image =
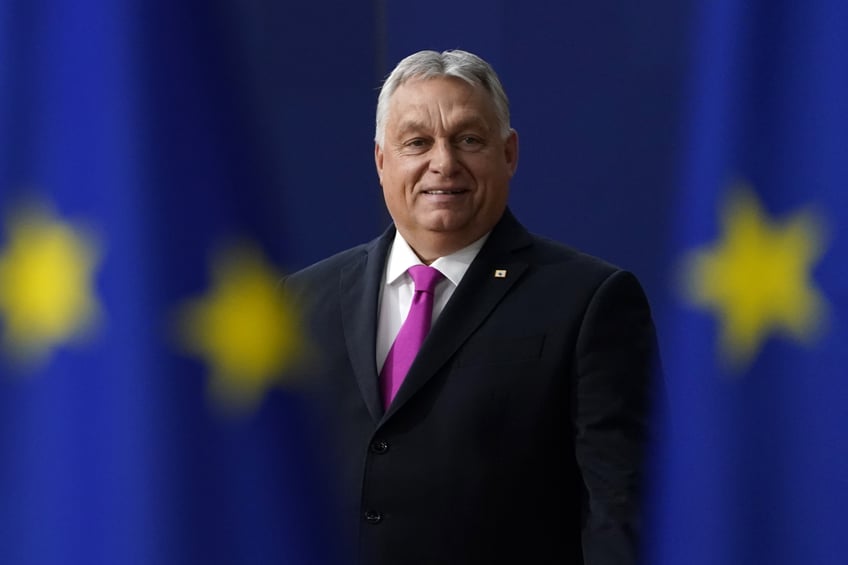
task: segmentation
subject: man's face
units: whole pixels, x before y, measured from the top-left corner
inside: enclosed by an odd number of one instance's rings
[[[517,136],[513,130],[504,141],[497,121],[494,106],[485,90],[455,78],[440,77],[428,79],[410,79],[396,90],[389,101],[385,122],[383,147],[375,146],[375,160],[387,207],[399,231],[425,261],[436,258],[422,256],[434,251],[440,256],[461,249],[492,229],[506,208],[509,183],[517,164]]]

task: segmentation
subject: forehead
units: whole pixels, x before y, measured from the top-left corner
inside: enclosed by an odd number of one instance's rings
[[[488,93],[482,86],[474,85],[456,77],[436,77],[432,78],[411,78],[398,87],[389,100],[386,124],[390,127],[402,127],[411,122],[438,122],[443,125],[473,121],[486,126],[493,125],[496,120],[494,105]]]

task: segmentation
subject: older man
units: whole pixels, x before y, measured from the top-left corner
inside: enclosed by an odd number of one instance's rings
[[[655,354],[655,336],[648,303],[635,277],[609,264],[526,231],[507,208],[509,184],[518,162],[518,137],[510,127],[507,98],[493,69],[482,59],[464,51],[422,51],[403,59],[385,81],[378,102],[375,143],[376,168],[393,225],[376,240],[338,254],[289,277],[286,287],[303,307],[316,355],[311,369],[321,392],[330,468],[339,475],[342,515],[356,561],[368,565],[541,563],[615,565],[634,562],[638,532],[640,479],[645,441],[649,379]]]

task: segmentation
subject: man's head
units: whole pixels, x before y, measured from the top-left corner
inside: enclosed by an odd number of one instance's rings
[[[472,54],[462,51],[421,51],[401,61],[384,83],[378,101],[375,142],[375,161],[387,206],[397,228],[423,260],[427,262],[465,247],[492,229],[506,207],[510,179],[516,169],[518,152],[517,135],[509,126],[508,102],[497,76],[486,62]]]

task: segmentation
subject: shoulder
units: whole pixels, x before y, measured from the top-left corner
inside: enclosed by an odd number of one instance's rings
[[[367,254],[368,244],[362,244],[335,254],[291,274],[285,277],[281,282],[280,287],[290,301],[296,304],[301,313],[312,315],[317,311],[327,308],[332,308],[340,296],[342,274],[349,265],[354,264]]]
[[[340,252],[293,273],[284,278],[281,284],[283,291],[292,299],[304,308],[311,304],[333,301],[339,293],[341,274],[348,266],[356,263],[367,255],[369,244],[363,244]]]
[[[291,274],[281,282],[286,291],[294,295],[322,295],[327,294],[321,290],[327,291],[337,291],[340,278],[348,269],[363,269],[366,263],[372,266],[374,272],[381,265],[390,243],[394,235],[394,228],[390,227],[381,235],[372,241],[355,246],[337,253]],[[367,273],[363,270],[361,274],[374,275],[371,271]]]
[[[609,274],[621,268],[601,258],[592,255],[581,250],[547,237],[530,233],[530,239],[532,243],[529,252],[534,262],[544,264],[566,265],[570,268],[578,268],[582,270],[595,271]]]
[[[318,281],[324,280],[328,277],[338,273],[347,265],[366,255],[370,244],[359,245],[337,253],[291,274],[285,280],[287,285],[295,285],[312,284]]]
[[[531,244],[526,250],[524,255],[526,259],[538,274],[559,279],[567,279],[590,289],[597,290],[609,283],[640,286],[634,274],[608,261],[552,239],[530,233]]]
[[[626,338],[641,346],[646,355],[655,345],[654,328],[650,304],[642,286],[635,274],[605,260],[547,238],[531,235],[534,242],[532,247],[538,276],[550,280],[568,295],[576,297],[583,306],[581,341],[586,341],[587,328],[592,329],[592,335],[600,334],[613,341]]]
[[[522,264],[527,266],[524,278],[529,284],[523,285],[532,292],[543,292],[566,296],[579,301],[587,301],[607,285],[617,288],[620,284],[642,290],[635,276],[617,265],[556,240],[528,231],[508,210],[495,228],[480,257],[486,268],[497,268],[498,263]]]
[[[534,235],[533,239],[537,242],[537,253],[542,259],[542,263],[546,259],[558,267],[563,276],[574,278],[585,283],[591,290],[591,294],[596,299],[610,294],[628,296],[638,302],[647,303],[641,284],[635,274],[620,266],[590,254],[547,238]]]
[[[540,271],[549,276],[560,273],[569,277],[605,278],[622,269],[617,266],[573,247],[550,238],[529,232],[512,214],[508,208],[503,217],[493,231],[487,244],[491,249],[490,257],[495,260],[512,259],[527,263],[535,271]]]

